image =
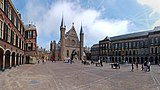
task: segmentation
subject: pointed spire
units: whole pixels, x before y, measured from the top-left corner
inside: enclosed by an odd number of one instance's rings
[[[82,22],[81,25],[80,34],[82,34],[83,33]]]
[[[65,26],[62,24],[64,24],[63,20],[63,16],[62,14],[61,26],[61,27]]]
[[[73,21],[72,26],[74,26],[74,22]]]

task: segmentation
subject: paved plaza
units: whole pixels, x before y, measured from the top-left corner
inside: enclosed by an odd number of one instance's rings
[[[32,65],[28,64],[16,67],[16,68],[9,69],[4,72],[0,72],[0,90],[160,90],[160,67],[155,65],[153,66],[152,64],[151,68],[151,72],[146,72],[139,70],[134,70],[134,72],[130,72],[131,66],[132,65],[121,65],[121,69],[111,69],[110,64],[106,64],[105,62],[103,67],[97,67],[94,65],[84,65],[79,62],[78,61],[72,64],[64,63],[62,61],[58,61],[55,63],[48,61],[47,63],[43,64],[41,63]]]

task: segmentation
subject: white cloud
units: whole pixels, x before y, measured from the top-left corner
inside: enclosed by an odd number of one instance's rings
[[[160,19],[158,19],[154,24],[154,26],[160,26]]]
[[[154,12],[160,12],[160,7],[159,3],[160,5],[160,0],[137,0],[137,2],[143,5],[147,5],[152,8]]]
[[[154,14],[155,13],[159,13],[160,15],[160,7],[159,3],[160,5],[160,0],[138,0],[136,1],[142,5],[146,5],[153,9],[153,12],[150,13],[150,16]],[[158,20],[153,24],[153,28],[154,27],[158,25],[160,25],[160,19],[156,19]]]
[[[54,40],[57,37],[59,37],[59,28],[62,16],[62,12],[63,14],[65,23],[67,27],[67,31],[71,28],[72,22],[75,22],[75,27],[77,31],[78,36],[79,35],[80,25],[81,27],[81,22],[82,22],[85,35],[85,44],[90,46],[95,43],[98,43],[99,40],[104,38],[108,35],[109,36],[113,36],[118,34],[127,33],[128,31],[128,27],[129,21],[125,20],[115,20],[105,19],[105,20],[101,18],[101,12],[93,9],[87,8],[89,9],[85,9],[78,4],[79,3],[71,2],[59,1],[52,3],[50,7],[48,8],[44,7],[46,6],[41,3],[35,1],[37,0],[29,0],[26,6],[27,14],[30,18],[32,22],[33,20],[36,24],[38,31],[39,37],[54,37],[50,40]],[[59,41],[58,39],[55,41]],[[55,34],[52,36],[50,35]],[[50,42],[49,40],[47,43]]]

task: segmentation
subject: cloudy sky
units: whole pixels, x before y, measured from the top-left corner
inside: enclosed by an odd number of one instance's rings
[[[66,32],[67,31],[71,28],[73,22],[75,23],[75,27],[78,35],[79,35],[81,23],[82,23],[84,33],[85,37],[85,46],[91,46],[96,43],[98,43],[98,41],[103,39],[107,36],[111,37],[123,34],[131,33],[140,31],[149,30],[153,29],[156,26],[160,25],[160,0],[12,0],[13,4],[14,4],[16,9],[22,14],[22,20],[23,20],[25,24],[31,23],[36,25],[38,33],[38,45],[46,48],[49,49],[49,44],[51,40],[55,40],[58,42],[60,37],[59,34],[60,30],[59,29],[60,24],[63,14],[65,24],[67,28]]]

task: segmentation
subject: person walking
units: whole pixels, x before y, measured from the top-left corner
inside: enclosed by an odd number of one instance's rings
[[[143,70],[146,71],[147,71],[147,61],[145,61],[143,67],[144,65]]]
[[[147,64],[147,68],[148,70],[146,71],[150,71],[150,60]]]
[[[136,66],[137,71],[138,69],[138,62],[136,62],[135,64]]]
[[[141,68],[143,68],[141,70],[143,71],[144,70],[144,66],[143,65],[145,64],[142,64]]]
[[[103,67],[103,63],[101,59],[100,61],[101,67]]]
[[[132,61],[131,68],[132,73],[134,69],[134,65]]]

